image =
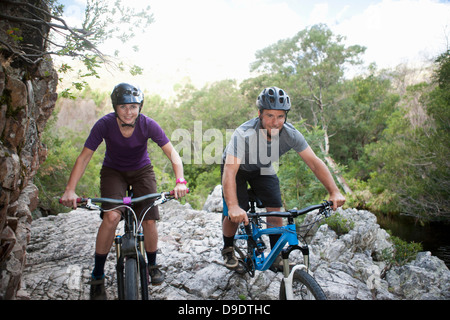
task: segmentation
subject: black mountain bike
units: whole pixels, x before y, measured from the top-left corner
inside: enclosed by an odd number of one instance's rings
[[[144,238],[142,224],[144,218],[148,211],[153,207],[174,199],[174,191],[168,192],[148,194],[137,198],[133,198],[131,185],[127,191],[127,197],[120,200],[107,198],[78,198],[77,202],[85,204],[80,206],[92,210],[104,210],[94,203],[104,203],[117,204],[117,207],[107,211],[125,207],[125,213],[122,215],[124,220],[124,228],[123,234],[115,236],[116,254],[116,268],[117,276],[118,296],[119,300],[148,300],[148,272],[145,257]],[[140,221],[132,208],[132,204],[150,199],[155,201],[143,212]]]

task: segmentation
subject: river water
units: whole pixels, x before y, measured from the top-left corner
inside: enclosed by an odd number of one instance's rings
[[[377,222],[383,229],[392,231],[392,235],[396,236],[405,241],[412,242],[421,243],[424,251],[430,251],[432,255],[436,256],[445,262],[446,266],[450,268],[450,225],[435,222],[422,225],[414,219],[410,217],[398,215],[393,216],[377,214]]]

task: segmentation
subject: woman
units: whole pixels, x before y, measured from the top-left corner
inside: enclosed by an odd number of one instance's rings
[[[127,186],[132,184],[134,197],[157,192],[155,176],[147,148],[147,142],[150,138],[160,147],[171,162],[176,179],[174,191],[176,199],[186,195],[186,182],[183,177],[183,167],[181,159],[164,132],[156,121],[140,113],[143,105],[144,95],[140,89],[128,83],[119,83],[114,89],[111,95],[114,112],[106,115],[99,119],[93,127],[81,153],[77,159],[71,173],[68,183],[61,201],[66,206],[76,208],[76,201],[78,197],[75,191],[78,182],[82,176],[93,154],[104,139],[106,146],[106,150],[103,165],[100,174],[101,197],[121,199],[125,196]],[[114,238],[117,225],[121,218],[120,210],[104,211],[97,236],[95,254],[95,265],[92,273],[91,292],[91,299],[106,299],[104,284],[104,266]],[[145,245],[152,285],[157,285],[163,282],[164,276],[156,264],[156,259],[158,236],[156,222],[159,218],[158,209],[156,205],[147,214],[143,223]],[[150,202],[141,202],[135,206],[135,213],[140,214],[148,206]],[[113,205],[103,205],[104,210],[112,209]]]

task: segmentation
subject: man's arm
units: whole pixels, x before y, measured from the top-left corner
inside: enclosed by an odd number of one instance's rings
[[[335,210],[341,206],[345,203],[345,197],[341,193],[336,184],[328,168],[323,161],[319,158],[317,156],[309,145],[306,149],[298,153],[303,160],[313,172],[315,175],[324,186],[330,195],[329,200],[333,202],[333,210]]]
[[[225,200],[228,207],[228,215],[230,219],[233,223],[237,223],[244,222],[246,226],[248,223],[248,218],[246,212],[241,207],[240,209],[237,196],[236,179],[236,175],[240,165],[240,159],[233,156],[228,153],[225,161],[223,174],[222,181],[223,191]]]

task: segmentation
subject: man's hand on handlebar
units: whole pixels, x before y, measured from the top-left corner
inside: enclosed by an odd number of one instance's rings
[[[339,192],[337,192],[330,195],[329,200],[330,201],[333,203],[332,208],[334,211],[338,209],[337,208],[342,206],[345,202],[346,200],[344,196]]]
[[[238,206],[233,206],[228,208],[228,217],[231,222],[240,224],[238,223],[244,222],[245,225],[248,225],[249,222],[248,217],[246,211],[241,208]]]

